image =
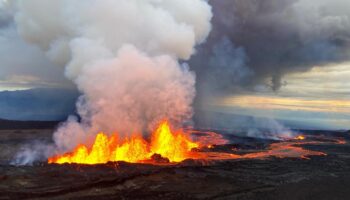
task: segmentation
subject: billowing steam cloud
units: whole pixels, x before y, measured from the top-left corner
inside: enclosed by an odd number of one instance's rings
[[[212,16],[211,8],[205,0],[169,0],[165,1],[153,0],[90,0],[86,1],[74,0],[53,0],[49,1],[35,0],[23,0],[18,2],[18,11],[15,19],[20,35],[27,41],[39,46],[51,60],[64,66],[66,76],[75,82],[79,90],[84,94],[77,103],[78,112],[81,117],[80,121],[71,116],[68,121],[62,125],[54,135],[55,142],[59,150],[64,151],[70,150],[79,143],[87,142],[100,131],[108,133],[118,132],[124,134],[139,132],[148,130],[161,119],[167,118],[176,124],[180,124],[191,118],[192,114],[191,104],[195,95],[194,83],[195,77],[186,64],[179,65],[178,59],[187,60],[195,52],[194,47],[204,41],[208,35],[211,28],[210,20]]]
[[[321,66],[335,62],[350,61],[350,1],[346,0],[265,0],[261,1],[251,0],[209,0],[213,8],[213,29],[206,43],[202,46],[190,65],[197,72],[199,92],[206,92],[211,96],[213,92],[223,93],[227,94],[228,91],[237,91],[237,82],[244,89],[251,89],[258,84],[270,85],[273,90],[277,90],[284,84],[283,75],[289,73],[306,71],[315,66]],[[209,61],[218,55],[218,51],[225,65],[214,65]],[[241,62],[226,62],[235,56]],[[242,71],[250,72],[242,75]],[[219,76],[224,78],[214,78]]]

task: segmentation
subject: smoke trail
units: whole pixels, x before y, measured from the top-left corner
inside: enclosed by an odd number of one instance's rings
[[[108,133],[118,132],[124,134],[139,132],[149,129],[161,119],[167,118],[176,124],[180,124],[192,117],[192,102],[195,95],[194,83],[195,77],[185,64],[179,65],[178,59],[187,60],[195,51],[195,45],[202,43],[208,35],[211,28],[210,22],[212,15],[210,6],[203,0],[169,0],[165,1],[153,0],[89,0],[85,1],[71,0],[54,0],[50,1],[34,0],[19,0],[18,5],[18,11],[15,18],[20,35],[27,41],[39,46],[51,60],[65,67],[65,75],[74,82],[83,94],[77,103],[77,108],[81,121],[71,117],[54,133],[54,141],[60,151],[70,150],[79,143],[88,143],[92,137],[100,131]]]

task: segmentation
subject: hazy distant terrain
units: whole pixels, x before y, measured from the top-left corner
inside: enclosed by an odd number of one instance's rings
[[[70,114],[74,113],[75,109],[75,102],[79,94],[76,90],[60,89],[42,89],[34,89],[18,91],[4,91],[0,92],[0,118],[4,119],[19,120],[29,120],[50,121],[63,120]]]

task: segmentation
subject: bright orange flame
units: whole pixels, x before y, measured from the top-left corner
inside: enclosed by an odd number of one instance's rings
[[[154,153],[162,155],[164,157],[168,158],[170,161],[179,162],[187,158],[191,157],[191,149],[196,148],[200,145],[195,143],[190,141],[190,140],[186,135],[181,132],[178,132],[174,134],[172,133],[168,124],[163,122],[153,134],[152,137],[151,146],[151,150],[152,154]]]
[[[308,158],[308,156],[324,156],[327,154],[320,152],[305,149],[299,145],[312,144],[321,144],[326,142],[316,141],[301,141],[307,139],[302,134],[293,139],[300,141],[294,141],[279,142],[270,144],[269,148],[265,150],[251,153],[242,154],[237,154],[221,152],[215,152],[215,144],[226,144],[228,141],[218,134],[213,132],[191,131],[193,133],[197,133],[197,142],[193,142],[184,131],[172,132],[167,121],[163,121],[152,134],[149,143],[139,135],[133,136],[120,141],[117,134],[110,137],[103,133],[98,133],[92,146],[88,147],[84,145],[78,145],[73,152],[49,158],[47,163],[55,163],[60,164],[67,163],[90,164],[99,164],[106,163],[110,161],[124,161],[134,163],[163,163],[168,161],[173,162],[180,162],[186,159],[220,160],[243,159],[264,159],[272,156],[281,158],[290,157]],[[337,138],[329,142],[340,144],[346,144],[345,140],[341,138]],[[205,147],[214,151],[200,151],[199,147]],[[198,147],[199,151],[193,151],[191,150]],[[231,151],[239,151],[233,147]]]
[[[119,144],[116,135],[109,137],[103,133],[99,133],[96,137],[91,149],[84,145],[78,145],[73,152],[62,155],[49,158],[47,163],[54,163],[61,164],[66,163],[97,164],[106,163],[110,161],[124,161],[133,163],[146,161],[151,159],[152,155],[158,154],[172,162],[179,162],[189,158],[196,158],[195,153],[190,151],[194,148],[200,147],[197,143],[191,141],[187,135],[181,131],[174,133],[171,130],[167,121],[163,121],[151,136],[151,142],[149,143],[140,136],[135,136],[127,139]]]
[[[294,138],[297,140],[305,140],[305,136],[301,135],[298,136]]]

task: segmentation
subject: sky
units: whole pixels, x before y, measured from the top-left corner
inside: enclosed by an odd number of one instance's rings
[[[197,97],[194,103],[195,109],[276,119],[294,128],[350,129],[350,83],[348,79],[350,75],[350,11],[349,2],[345,0],[284,0],[276,1],[272,0],[256,3],[252,0],[243,1],[239,0],[209,0],[213,8],[212,30],[206,42],[198,47],[198,52],[188,61],[191,70],[196,73]],[[51,60],[48,52],[23,38],[16,24],[16,4],[0,0],[0,92],[12,91],[15,95],[16,91],[39,88],[44,88],[76,90],[74,84],[65,77],[64,66]]]
[[[266,116],[296,124],[300,124],[307,123],[303,127],[312,128],[322,127],[324,129],[348,129],[350,120],[350,108],[349,93],[350,87],[342,86],[341,88],[338,86],[346,82],[346,71],[343,73],[339,73],[328,68],[315,68],[309,72],[298,74],[294,74],[286,77],[288,84],[281,89],[279,93],[273,93],[263,92],[232,96],[220,99],[212,104],[218,109],[225,110],[236,114],[247,114],[260,117]],[[343,66],[331,67],[334,70],[345,67]],[[319,87],[314,87],[316,82]]]
[[[324,67],[313,67],[309,72],[296,73],[288,75],[284,78],[285,84],[278,92],[269,91],[267,88],[259,88],[259,91],[253,92],[248,92],[217,98],[207,103],[207,109],[214,111],[218,111],[240,115],[247,115],[259,117],[267,117],[283,121],[293,127],[298,126],[310,129],[320,128],[325,129],[349,129],[350,119],[350,85],[347,80],[350,75],[350,63],[345,63]]]

